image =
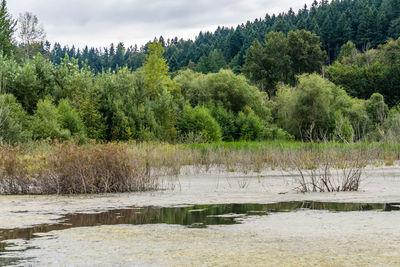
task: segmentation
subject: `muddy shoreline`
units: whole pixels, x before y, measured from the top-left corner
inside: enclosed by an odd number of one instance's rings
[[[355,192],[309,193],[301,194],[296,189],[297,185],[295,181],[297,176],[292,173],[277,171],[267,171],[256,174],[227,173],[212,171],[208,173],[193,175],[188,174],[177,177],[165,177],[164,182],[167,190],[150,192],[95,195],[84,195],[62,196],[54,195],[0,196],[0,228],[19,228],[48,223],[54,223],[65,214],[76,213],[99,212],[111,209],[120,209],[133,206],[174,206],[184,204],[210,204],[233,203],[257,203],[264,204],[288,201],[318,201],[383,203],[400,202],[400,165],[390,167],[368,167],[363,176],[360,190]]]
[[[139,225],[123,222],[112,225],[101,225],[91,224],[86,227],[64,228],[40,232],[32,239],[16,239],[3,242],[3,256],[0,248],[0,263],[11,265],[15,264],[39,266],[93,266],[192,266],[196,265],[211,266],[388,266],[400,266],[400,211],[381,212],[377,210],[338,212],[323,210],[300,209],[287,212],[269,214],[265,216],[248,216],[241,218],[241,224],[210,225],[203,229],[189,228],[185,225],[160,223]],[[213,172],[198,174],[189,174],[164,179],[167,190],[151,192],[95,195],[61,196],[0,196],[0,229],[28,228],[37,225],[59,223],[66,214],[83,214],[88,213],[100,215],[108,210],[125,209],[133,206],[182,207],[193,204],[250,203],[266,204],[279,202],[310,201],[349,203],[400,203],[400,166],[386,167],[367,167],[359,192],[313,193],[302,194],[296,191],[295,175],[278,171],[268,171],[258,174],[249,174]],[[112,214],[117,219],[119,214]],[[21,260],[13,262],[13,258]]]

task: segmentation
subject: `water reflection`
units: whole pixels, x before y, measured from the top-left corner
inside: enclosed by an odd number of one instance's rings
[[[222,224],[230,224],[239,223],[236,219],[241,217],[259,215],[265,215],[275,212],[286,212],[295,211],[300,209],[325,210],[338,212],[355,211],[378,210],[385,211],[400,210],[400,204],[396,203],[387,204],[373,203],[344,203],[324,202],[302,201],[296,201],[292,202],[284,202],[268,204],[229,204],[207,205],[197,205],[177,207],[134,207],[127,209],[110,210],[105,212],[86,214],[70,214],[63,217],[60,224],[46,224],[27,228],[5,229],[0,229],[0,241],[11,239],[29,239],[35,236],[35,233],[45,233],[50,231],[67,229],[77,227],[86,227],[104,225],[131,224],[135,225],[146,224],[176,224],[189,226],[193,224],[215,225]],[[5,246],[0,243],[0,251]]]
[[[5,229],[0,229],[0,262],[0,266],[12,264],[14,259],[1,257],[7,252],[5,243],[1,241],[15,239],[24,239],[28,240],[35,237],[35,233],[46,233],[51,231],[67,229],[77,227],[86,227],[104,225],[130,224],[134,225],[147,224],[173,224],[184,225],[193,228],[203,228],[209,225],[219,225],[240,223],[239,218],[243,218],[249,216],[264,216],[276,212],[287,212],[296,211],[301,209],[322,210],[326,210],[336,212],[361,211],[375,210],[384,211],[400,210],[400,203],[383,204],[375,203],[342,203],[326,202],[298,201],[296,202],[284,202],[269,204],[229,204],[207,205],[192,205],[176,207],[134,207],[127,209],[120,209],[103,212],[87,214],[70,214],[63,217],[61,223],[41,225],[27,228]]]

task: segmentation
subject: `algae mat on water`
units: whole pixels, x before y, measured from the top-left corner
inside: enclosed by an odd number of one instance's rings
[[[36,255],[38,250],[26,248],[32,243],[44,242],[43,234],[52,231],[56,237],[67,229],[76,227],[76,231],[91,231],[90,228],[97,228],[102,226],[111,227],[110,238],[114,238],[112,231],[128,225],[137,225],[155,225],[160,228],[160,224],[172,225],[184,225],[190,235],[193,228],[206,228],[206,226],[247,224],[249,218],[264,217],[273,217],[278,213],[292,212],[299,215],[298,211],[327,211],[339,213],[349,212],[367,214],[365,211],[373,211],[374,216],[384,216],[382,211],[398,211],[400,207],[398,203],[390,203],[384,204],[319,202],[305,201],[266,204],[232,204],[210,205],[185,205],[173,207],[133,207],[129,209],[121,209],[104,212],[85,214],[70,214],[65,216],[61,223],[50,225],[42,225],[28,228],[0,230],[0,240],[8,240],[25,239],[26,244],[22,246],[3,242],[0,251],[0,265],[12,265],[18,263],[36,262],[41,264],[44,255]],[[216,236],[223,228],[216,229],[198,229],[198,231],[214,231]],[[227,248],[233,245],[227,243]],[[40,245],[40,250],[44,248]],[[171,231],[176,228],[172,227]]]

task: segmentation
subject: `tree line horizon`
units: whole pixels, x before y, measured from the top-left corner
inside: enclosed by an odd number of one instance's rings
[[[315,141],[330,140],[343,142],[364,141],[398,141],[400,136],[400,3],[395,0],[342,0],[314,2],[309,10],[306,6],[295,14],[291,8],[287,13],[270,16],[240,25],[236,29],[220,27],[213,33],[200,33],[194,41],[175,38],[166,42],[162,36],[140,48],[132,47],[127,48],[121,43],[102,50],[87,47],[82,50],[62,46],[57,43],[51,48],[36,16],[28,12],[20,16],[18,22],[7,12],[6,1],[2,0],[0,8],[0,115],[0,141],[10,143],[47,139],[55,140],[135,140],[144,141],[157,140],[173,142],[200,142],[279,139]],[[13,37],[17,31],[21,41],[16,43]]]

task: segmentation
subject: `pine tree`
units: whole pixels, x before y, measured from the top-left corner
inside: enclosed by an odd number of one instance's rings
[[[13,41],[13,35],[15,31],[16,24],[17,22],[12,17],[9,13],[6,5],[6,1],[2,0],[0,6],[0,53],[4,56],[8,56],[12,54],[13,46],[14,48]]]

